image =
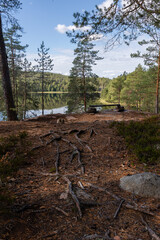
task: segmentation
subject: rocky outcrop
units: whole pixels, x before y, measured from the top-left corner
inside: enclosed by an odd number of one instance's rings
[[[143,173],[137,174],[129,176],[126,176],[120,179],[120,186],[122,189],[132,193],[143,197],[147,197],[160,198],[160,176],[150,172],[145,172]]]

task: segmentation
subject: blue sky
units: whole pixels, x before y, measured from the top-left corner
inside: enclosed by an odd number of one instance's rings
[[[73,52],[76,45],[71,43],[69,38],[65,35],[65,30],[71,28],[73,20],[73,13],[77,11],[81,13],[85,10],[90,10],[94,9],[95,5],[100,5],[109,4],[112,0],[103,1],[105,0],[21,0],[22,4],[22,10],[19,10],[16,14],[16,16],[24,30],[24,33],[22,39],[22,44],[29,44],[27,51],[27,58],[34,63],[34,58],[37,58],[37,49],[40,45],[43,40],[46,47],[50,49],[49,53],[53,59],[54,63],[54,67],[53,72],[68,75],[71,68],[73,59],[74,59]],[[102,40],[97,42],[95,49],[100,50],[99,55],[105,58],[97,63],[93,70],[96,74],[100,76],[108,77],[112,78],[123,73],[125,71],[129,72],[133,71],[138,64],[143,62],[139,59],[134,59],[130,58],[130,53],[136,52],[140,48],[137,43],[133,43],[129,46],[119,46],[115,48],[111,51],[106,53],[104,51],[105,42],[106,41]]]

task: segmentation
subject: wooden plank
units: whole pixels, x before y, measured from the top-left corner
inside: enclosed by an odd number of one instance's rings
[[[89,105],[89,107],[102,107],[111,106],[115,106],[120,107],[120,104],[108,104],[104,105]]]

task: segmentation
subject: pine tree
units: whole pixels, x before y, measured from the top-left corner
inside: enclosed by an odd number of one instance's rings
[[[140,46],[147,45],[149,46],[146,49],[146,53],[142,54],[141,54],[139,50],[137,53],[131,54],[131,57],[139,57],[144,59],[144,64],[151,67],[156,66],[157,66],[157,73],[156,90],[156,94],[155,109],[155,113],[159,114],[159,91],[160,73],[160,33],[159,35],[155,28],[153,32],[148,29],[148,31],[146,32],[151,38],[151,39],[147,41],[145,40],[139,42]],[[153,81],[154,83],[154,78]]]
[[[28,109],[29,111],[28,104],[29,106],[29,102],[33,102],[33,100],[30,96],[29,92],[31,91],[31,75],[32,71],[33,71],[31,62],[28,62],[27,58],[24,58],[24,59],[21,65],[22,66],[22,70],[21,77],[22,78],[21,83],[21,89],[22,107],[23,116],[22,117],[24,120],[26,117],[26,113]]]
[[[20,8],[21,6],[21,4],[19,0],[14,0],[10,1],[6,0],[1,0],[0,5],[0,67],[2,78],[3,88],[6,106],[6,108],[8,120],[17,120],[17,114],[15,110],[15,107],[12,92],[11,83],[10,78],[8,65],[6,52],[3,34],[2,27],[2,14],[6,15],[8,18],[9,19],[13,21],[15,19],[11,17],[11,12]]]
[[[120,105],[121,101],[121,92],[124,86],[124,83],[126,79],[126,75],[127,75],[125,71],[123,74],[124,75],[121,75],[111,80],[109,85],[108,88],[107,101],[109,101],[113,103],[119,103]]]
[[[86,39],[83,40],[78,42],[77,47],[74,51],[74,55],[76,56],[73,62],[73,66],[70,72],[70,81],[68,89],[69,92],[74,98],[75,103],[79,103],[83,100],[84,107],[84,111],[86,111],[87,104],[87,100],[89,99],[92,94],[93,97],[93,91],[94,93],[97,89],[97,78],[98,76],[96,74],[92,73],[92,66],[96,64],[96,60],[99,60],[103,58],[97,56],[97,55],[99,51],[93,50],[93,49],[95,45],[90,42]]]
[[[14,100],[16,104],[17,110],[18,108],[18,87],[17,78],[18,74],[21,69],[20,64],[21,66],[22,58],[24,57],[24,53],[28,45],[22,46],[20,41],[20,37],[21,39],[22,35],[18,33],[23,31],[21,27],[14,24],[10,27],[12,28],[7,29],[4,35],[5,42],[7,55],[8,57],[8,61],[12,86]]]
[[[38,49],[38,54],[39,58],[34,60],[39,64],[36,66],[41,75],[41,88],[42,96],[41,94],[42,98],[42,115],[44,115],[44,92],[45,76],[45,72],[47,71],[51,71],[53,68],[54,64],[52,63],[53,61],[48,53],[49,49],[50,48],[45,48],[45,45],[43,40],[42,43]]]

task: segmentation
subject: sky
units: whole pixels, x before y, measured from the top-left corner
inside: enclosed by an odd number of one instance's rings
[[[105,0],[21,0],[22,4],[22,9],[17,12],[15,16],[19,21],[22,28],[23,26],[24,33],[21,39],[22,45],[29,44],[26,52],[28,60],[34,64],[34,59],[38,57],[37,52],[37,48],[39,48],[43,40],[44,41],[46,48],[50,48],[49,53],[53,60],[54,64],[53,72],[68,75],[72,66],[72,62],[74,58],[74,49],[76,48],[76,44],[71,43],[65,32],[72,29],[74,18],[72,13],[78,12],[83,13],[84,9],[85,10],[89,11],[94,9],[96,4],[101,7],[110,5],[111,0],[103,1]],[[96,42],[95,50],[99,50],[99,56],[103,57],[104,59],[97,62],[97,65],[93,67],[93,72],[102,77],[107,77],[112,78],[117,76],[121,74],[125,71],[129,73],[133,71],[139,63],[143,64],[143,61],[140,59],[131,58],[130,54],[142,49],[137,42],[132,42],[129,47],[125,45],[115,47],[112,51],[108,52],[104,52],[105,44],[105,39],[103,39]]]

